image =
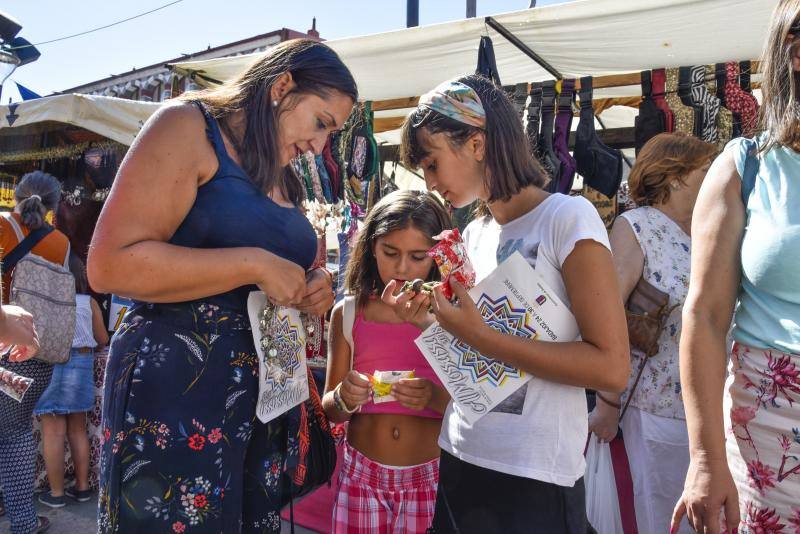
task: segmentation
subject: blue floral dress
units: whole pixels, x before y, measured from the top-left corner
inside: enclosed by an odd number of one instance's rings
[[[195,302],[172,304],[139,304],[130,311],[112,340],[105,381],[98,528],[100,533],[271,533],[280,531],[280,508],[286,500],[282,494],[282,474],[298,465],[299,407],[264,425],[255,418],[259,365],[246,312],[246,299],[252,287],[245,287]],[[279,207],[262,194],[226,153],[216,121],[207,114],[208,134],[221,164],[214,178],[200,189],[194,206],[170,242],[199,249],[237,246],[260,246],[309,269],[316,253],[316,235],[300,210]],[[208,224],[212,213],[217,224]]]

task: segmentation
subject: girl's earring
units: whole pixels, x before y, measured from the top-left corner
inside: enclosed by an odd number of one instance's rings
[[[278,106],[278,102],[277,100],[273,100],[272,102],[272,106],[273,108],[277,108]]]

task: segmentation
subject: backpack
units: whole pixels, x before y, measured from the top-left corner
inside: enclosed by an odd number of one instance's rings
[[[352,332],[354,324],[356,312],[356,304],[355,297],[351,295],[345,295],[344,298],[333,308],[342,308],[342,314],[343,318],[342,323],[343,335],[349,346],[352,359],[353,349],[353,341]]]
[[[6,217],[19,239],[19,244],[3,258],[3,270],[9,272],[13,270],[10,291],[10,303],[20,307],[32,314],[41,347],[35,358],[48,363],[66,363],[69,359],[75,330],[76,316],[75,285],[74,275],[66,268],[29,252],[52,231],[52,227],[47,226],[32,232],[26,238],[13,216]]]

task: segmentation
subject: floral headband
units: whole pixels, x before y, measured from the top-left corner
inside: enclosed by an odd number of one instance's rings
[[[459,122],[480,128],[486,128],[486,113],[479,97],[474,89],[460,82],[454,81],[448,81],[441,84],[431,91],[420,97],[419,106],[434,111]]]

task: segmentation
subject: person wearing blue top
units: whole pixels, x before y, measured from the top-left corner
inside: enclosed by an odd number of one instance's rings
[[[279,532],[283,470],[298,463],[300,414],[298,407],[265,424],[256,419],[259,365],[247,313],[247,296],[259,288],[276,304],[320,315],[333,305],[331,277],[323,270],[310,271],[317,252],[317,236],[302,210],[305,188],[289,170],[291,160],[309,151],[320,154],[331,132],[343,126],[357,98],[357,87],[351,73],[332,49],[314,40],[293,40],[274,47],[239,77],[217,88],[184,95],[152,115],[125,157],[97,225],[88,262],[89,281],[96,291],[127,296],[136,301],[112,339],[105,381],[98,523],[99,533],[160,533]]]
[[[683,329],[680,346],[680,366],[691,458],[684,491],[673,516],[673,529],[685,513],[697,532],[720,533],[720,516],[727,532],[783,532],[800,528],[800,350],[800,180],[800,1],[781,0],[775,8],[764,51],[760,132],[753,138],[733,139],[712,166],[701,188],[692,223],[692,261],[690,287],[683,313]],[[724,368],[728,359],[725,342],[733,314],[733,343],[727,380]]]

